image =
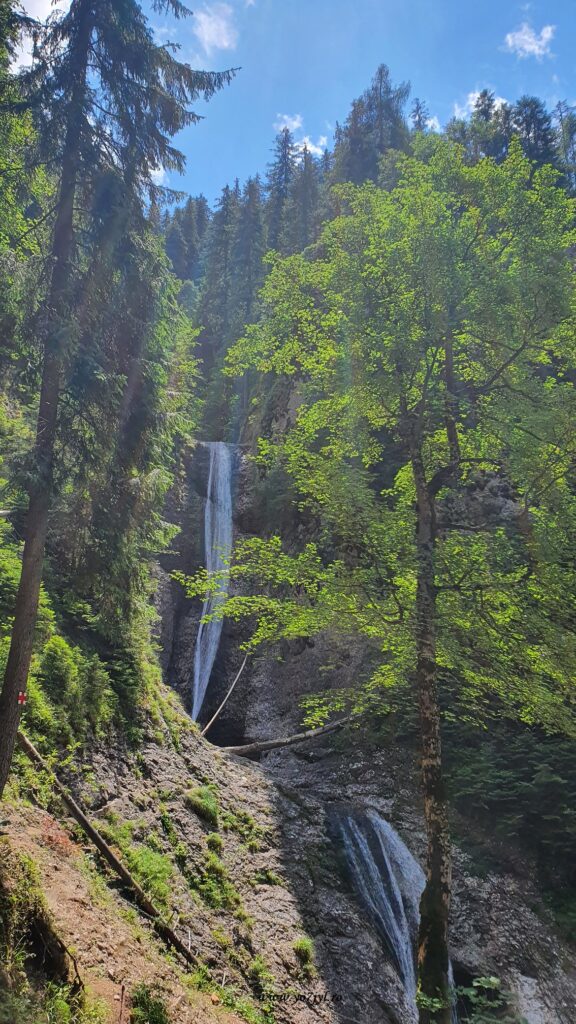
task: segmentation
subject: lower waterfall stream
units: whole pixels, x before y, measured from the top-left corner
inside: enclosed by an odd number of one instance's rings
[[[407,1007],[415,1023],[418,1017],[416,1003],[417,983],[415,952],[419,920],[419,907],[421,895],[425,885],[425,875],[419,864],[390,824],[372,809],[360,812],[353,810],[338,814],[338,827],[353,883],[362,902],[369,913],[386,947],[405,990]],[[455,1006],[452,1012],[453,1024],[458,1024],[458,1015]]]
[[[224,571],[220,591],[207,596],[204,602],[194,652],[192,691],[192,719],[197,720],[203,704],[220,641],[223,623],[221,618],[214,618],[207,622],[202,621],[204,617],[212,614],[224,600],[227,592],[227,568],[232,548],[233,529],[232,516],[232,494],[233,454],[230,446],[224,442],[208,442],[204,444],[210,452],[207,491],[204,516],[204,538],[206,571],[210,574]]]

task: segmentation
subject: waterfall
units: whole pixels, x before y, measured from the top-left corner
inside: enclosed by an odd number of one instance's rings
[[[210,442],[205,445],[210,451],[208,480],[204,519],[205,561],[208,574],[225,571],[220,591],[207,596],[202,609],[202,619],[216,611],[226,597],[228,580],[227,569],[232,548],[232,481],[233,459],[230,447],[225,442]],[[192,719],[197,720],[203,703],[220,641],[223,623],[220,617],[206,622],[200,622],[194,653],[192,699]]]
[[[416,996],[417,990],[417,978],[415,960],[415,946],[418,932],[420,899],[425,885],[425,876],[421,867],[390,824],[372,809],[364,812],[346,812],[338,816],[338,825],[353,883],[384,942],[403,985],[414,1021],[417,1020]],[[458,1024],[458,1016],[455,1007],[452,1014],[454,1024]]]

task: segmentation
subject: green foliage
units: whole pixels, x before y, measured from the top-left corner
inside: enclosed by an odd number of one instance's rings
[[[217,854],[221,853],[223,846],[223,840],[221,836],[217,833],[209,833],[206,838],[206,842],[209,850]]]
[[[223,830],[235,832],[242,840],[251,852],[255,852],[260,848],[264,833],[264,828],[258,824],[252,815],[248,812],[241,809],[233,811],[226,811],[221,814],[221,822]]]
[[[562,738],[547,736],[536,730],[515,728],[497,720],[493,710],[489,731],[480,731],[465,723],[448,722],[445,733],[447,779],[453,803],[464,815],[487,827],[501,840],[520,842],[535,855],[539,878],[555,904],[569,903],[565,887],[576,885],[573,853],[576,836],[576,753],[573,743]]]
[[[56,632],[56,614],[46,592],[42,591],[36,634],[37,653],[33,662],[24,721],[34,736],[51,743],[83,741],[90,732],[97,736],[103,736],[116,711],[116,699],[112,689],[109,673],[97,654],[70,644],[63,636]],[[4,670],[10,642],[7,627],[10,623],[9,612],[14,601],[20,566],[17,549],[5,524],[0,523],[0,605],[4,612],[3,625],[0,629],[0,671]]]
[[[284,880],[275,872],[271,869],[267,868],[263,868],[256,871],[253,877],[254,884],[258,884],[276,886],[284,886],[285,884]]]
[[[91,1000],[87,997],[80,998],[72,992],[70,986],[48,983],[44,992],[1,993],[0,1012],[0,1024],[106,1024],[107,1012],[103,1004]]]
[[[169,913],[172,908],[175,870],[171,860],[165,853],[160,852],[156,838],[147,838],[146,843],[135,842],[132,836],[139,823],[134,821],[119,822],[114,816],[107,821],[100,826],[104,838],[119,849],[129,870],[161,912]]]
[[[456,991],[457,997],[465,999],[470,1007],[470,1012],[467,1019],[473,1024],[525,1024],[524,1018],[520,1018],[516,1015],[511,1015],[507,1012],[508,1000],[506,993],[502,991],[500,979],[496,977],[479,977],[474,979],[471,986],[459,987]]]
[[[241,904],[240,896],[230,879],[225,865],[218,855],[210,849],[204,856],[195,876],[192,880],[192,884],[206,904],[216,910],[236,910]]]
[[[272,984],[274,980],[273,976],[266,964],[264,959],[261,955],[257,955],[251,962],[248,968],[248,976],[260,995],[260,997],[264,997],[273,990]]]
[[[0,845],[0,941],[1,959],[8,978],[17,983],[22,981],[27,960],[30,955],[31,929],[35,921],[48,918],[44,897],[40,885],[37,869],[32,859],[26,856],[13,854],[7,844]]]
[[[171,1024],[171,1020],[162,995],[158,988],[141,983],[132,991],[131,1000],[132,1005],[130,1018],[131,1024]]]
[[[571,550],[575,506],[570,481],[573,440],[568,424],[575,411],[573,392],[563,381],[572,357],[572,277],[565,250],[572,237],[572,205],[547,166],[535,172],[516,145],[501,166],[487,159],[469,168],[456,148],[437,138],[421,158],[396,157],[394,187],[385,192],[369,186],[339,190],[345,213],[325,228],[318,258],[274,258],[262,295],[264,316],[229,353],[229,372],[237,374],[247,367],[293,378],[299,401],[296,420],[287,432],[260,440],[261,467],[282,463],[295,483],[302,505],[317,518],[319,541],[288,555],[278,537],[250,539],[238,544],[230,575],[248,581],[250,593],[231,597],[219,614],[253,618],[256,624],[247,647],[329,631],[342,638],[361,636],[377,663],[359,693],[332,693],[312,708],[314,719],[351,704],[353,710],[390,710],[415,673],[414,604],[416,595],[415,508],[409,437],[416,414],[427,480],[438,489],[436,576],[439,673],[459,682],[449,714],[479,720],[496,696],[501,714],[550,731],[575,733],[571,694],[576,652],[573,613],[562,611],[574,580],[561,551]],[[486,512],[483,493],[499,475],[517,509],[504,524]],[[459,444],[457,469],[451,468],[445,422],[446,402],[451,402]],[[441,357],[449,335],[458,397],[449,395]],[[219,585],[198,575],[190,593]]]
[[[185,797],[187,805],[201,818],[206,822],[214,827],[218,827],[219,817],[220,812],[217,794],[217,787],[213,785],[206,785],[191,789],[187,792]]]
[[[311,938],[306,935],[302,935],[300,938],[295,940],[292,946],[298,960],[302,967],[310,967],[314,962],[314,943]]]

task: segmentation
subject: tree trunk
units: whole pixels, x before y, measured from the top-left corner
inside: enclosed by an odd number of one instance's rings
[[[444,373],[446,389],[445,402],[445,423],[451,463],[453,467],[454,475],[459,475],[461,456],[457,423],[458,411],[458,400],[456,392],[456,385],[454,371],[454,358],[452,333],[448,331],[445,338],[444,347]]]
[[[91,30],[91,19],[85,15],[78,38],[78,81],[72,96],[62,164],[58,204],[52,244],[53,270],[46,306],[46,329],[41,388],[36,430],[34,479],[29,489],[29,503],[26,521],[21,573],[16,599],[10,647],[0,699],[0,796],[1,800],[9,773],[26,690],[33,647],[54,478],[54,455],[63,359],[62,342],[69,319],[69,294],[71,263],[74,247],[74,207],[79,158],[79,149],[86,92],[86,73]]]
[[[247,756],[294,745],[335,732],[354,720],[357,716],[350,715],[336,722],[314,729],[280,739],[259,741],[244,745],[218,748],[223,752],[241,756]]]
[[[442,773],[440,714],[437,692],[436,641],[435,637],[436,607],[434,553],[436,532],[434,502],[427,485],[421,449],[417,441],[411,444],[411,459],[417,497],[417,545],[418,567],[417,594],[417,679],[421,740],[421,759],[427,841],[427,879],[420,906],[420,924],[418,940],[419,990],[425,1001],[442,1000],[445,1006],[438,1009],[422,1005],[419,1011],[419,1024],[451,1024],[449,977],[448,924],[451,889],[451,850],[446,799]]]

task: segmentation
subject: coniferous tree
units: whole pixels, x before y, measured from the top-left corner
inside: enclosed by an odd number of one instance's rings
[[[208,97],[229,80],[231,75],[197,72],[176,60],[168,47],[157,45],[139,4],[133,0],[72,0],[69,11],[40,28],[33,67],[19,78],[24,99],[35,115],[40,156],[59,168],[58,193],[50,247],[51,267],[39,339],[43,360],[34,462],[30,477],[21,577],[16,600],[10,648],[0,700],[0,796],[7,780],[28,679],[54,481],[54,461],[60,398],[66,364],[75,342],[74,292],[78,253],[78,209],[98,188],[102,180],[111,175],[122,183],[124,214],[147,193],[158,192],[151,178],[156,168],[181,169],[185,158],[171,144],[172,135],[198,118],[186,105],[200,95]],[[178,0],[156,0],[154,7],[182,17],[189,12]]]
[[[512,108],[512,126],[514,133],[519,136],[525,155],[538,166],[557,163],[557,151],[552,119],[541,100],[535,97],[522,96]]]
[[[402,150],[407,148],[408,135],[404,112],[404,107],[409,94],[409,86],[406,82],[396,86],[392,86],[389,70],[385,65],[380,65],[370,86],[361,97],[353,102],[351,111],[343,127],[337,127],[334,154],[334,180],[338,182],[349,181],[358,184],[368,180],[377,181],[380,159],[389,149]]]
[[[421,132],[425,132],[427,128],[430,117],[429,110],[425,102],[416,97],[413,102],[411,111],[410,118],[414,131]]]
[[[561,169],[565,178],[566,184],[573,195],[576,188],[576,110],[565,102],[561,101],[557,105],[554,112],[557,126],[557,145]]]
[[[187,240],[184,235],[184,231],[181,217],[179,215],[181,211],[177,210],[166,233],[165,242],[165,247],[167,255],[171,262],[172,268],[174,273],[180,280],[184,281],[189,279],[188,269],[189,267],[189,248]]]
[[[296,164],[296,150],[291,132],[288,128],[284,128],[276,138],[274,150],[274,158],[269,166],[266,184],[267,196],[267,213],[266,217],[268,244],[269,248],[275,249],[279,247],[285,222],[286,208],[290,186],[294,176]]]
[[[239,187],[237,183],[234,188],[224,187],[206,237],[205,268],[198,308],[198,323],[202,329],[199,340],[205,373],[214,366],[219,353],[229,342],[233,315],[232,296],[233,249],[239,211]]]
[[[366,106],[363,99],[358,99],[353,102],[351,110],[343,127],[337,126],[335,134],[334,161],[334,182],[351,182],[355,184],[359,184],[366,180],[374,173],[375,155],[371,143],[367,127]]]
[[[264,277],[263,257],[266,250],[266,238],[260,182],[258,178],[250,178],[246,183],[241,200],[232,252],[231,283],[231,302],[234,313],[232,332],[236,337],[241,333],[244,325],[255,320],[256,298]]]
[[[305,145],[290,185],[286,208],[285,224],[282,239],[281,250],[287,253],[300,251],[312,243],[317,237],[319,225],[320,176],[317,162]]]

